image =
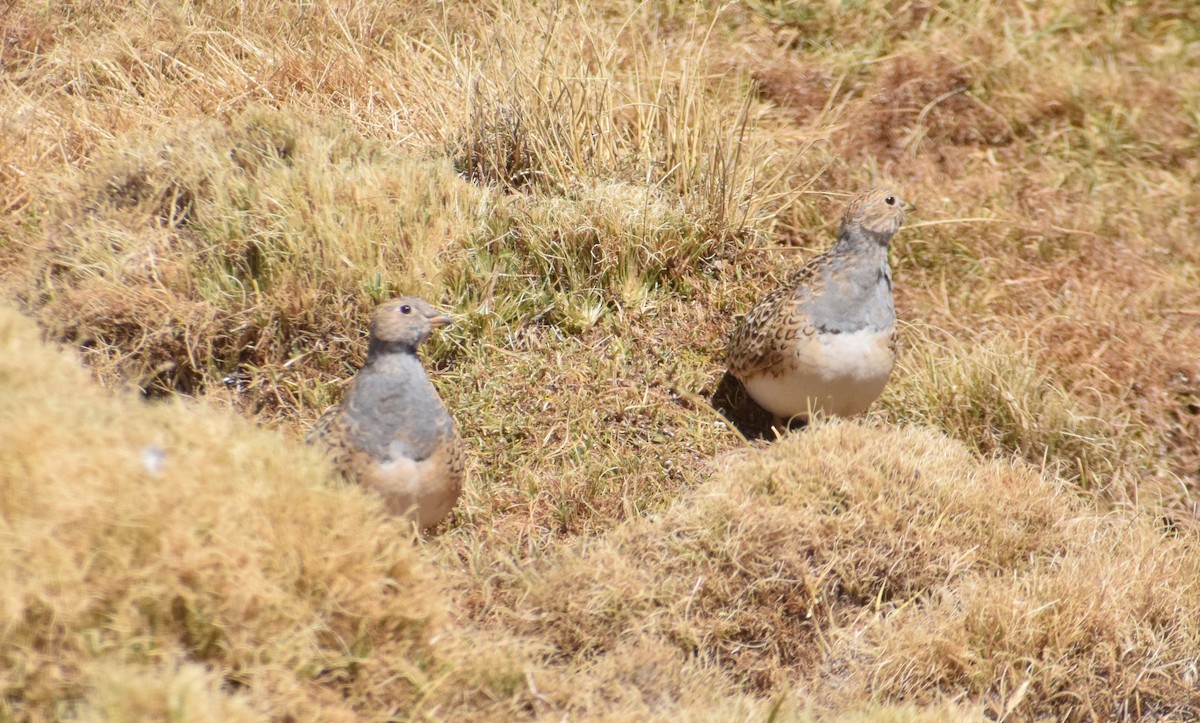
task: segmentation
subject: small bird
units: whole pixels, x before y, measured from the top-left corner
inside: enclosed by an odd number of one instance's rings
[[[426,374],[416,350],[429,337],[433,329],[451,323],[451,318],[420,298],[406,297],[389,301],[380,306],[372,319],[366,360],[339,404],[326,411],[306,437],[306,443],[329,447],[337,468],[382,495],[390,512],[413,520],[421,530],[435,525],[447,516],[461,494],[463,471],[463,444],[454,422]]]
[[[814,412],[850,417],[865,411],[881,394],[894,364],[896,348],[895,315],[888,255],[888,244],[905,219],[905,212],[916,208],[889,189],[875,187],[853,198],[842,216],[838,238],[831,248],[810,260],[786,284],[763,297],[742,320],[733,333],[727,352],[727,367],[759,405],[773,414],[778,425],[792,418],[807,421]]]

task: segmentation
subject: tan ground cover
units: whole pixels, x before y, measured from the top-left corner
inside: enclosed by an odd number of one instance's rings
[[[22,719],[694,718],[841,717],[868,719],[1197,717],[1197,490],[1200,462],[1200,8],[1184,0],[1123,4],[957,0],[951,2],[525,3],[127,4],[97,1],[66,4],[15,3],[0,11],[0,548],[0,717]],[[737,314],[831,239],[844,196],[879,178],[895,183],[920,206],[892,247],[903,343],[895,376],[870,418],[749,443],[710,403],[721,386],[723,342]],[[459,318],[425,350],[432,376],[470,444],[469,488],[441,536],[415,545],[358,490],[341,484],[297,441],[361,361],[370,309],[395,293],[422,294]]]

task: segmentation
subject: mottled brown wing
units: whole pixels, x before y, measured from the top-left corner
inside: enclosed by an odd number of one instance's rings
[[[782,371],[798,339],[805,336],[812,336],[814,330],[801,309],[801,303],[815,292],[813,286],[821,277],[819,271],[826,261],[825,253],[811,259],[787,283],[764,296],[739,323],[731,337],[726,359],[728,370],[740,379],[760,373],[775,370]]]
[[[337,469],[344,469],[349,461],[352,451],[348,443],[349,436],[345,427],[345,418],[342,414],[342,406],[338,404],[326,410],[314,425],[305,438],[305,443],[326,450]]]
[[[453,436],[446,440],[435,455],[444,456],[444,462],[451,493],[456,501],[461,492],[463,485],[465,461],[465,446],[461,437],[455,429]]]
[[[449,466],[451,472],[460,482],[460,490],[464,473],[465,461],[465,447],[462,439],[456,428],[453,438],[447,442],[447,445],[450,456]]]

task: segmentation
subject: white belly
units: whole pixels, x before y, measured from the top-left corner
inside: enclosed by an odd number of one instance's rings
[[[807,419],[813,412],[843,416],[851,416],[864,412],[880,395],[886,384],[894,362],[890,331],[862,331],[807,338],[796,346],[791,366],[782,374],[761,373],[742,380],[750,396],[761,406],[779,417]]]

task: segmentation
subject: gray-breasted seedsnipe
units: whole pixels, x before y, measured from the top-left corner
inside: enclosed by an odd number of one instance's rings
[[[460,496],[463,470],[462,442],[454,422],[428,378],[416,350],[430,335],[433,329],[451,323],[451,319],[420,298],[410,297],[391,300],[380,306],[372,320],[366,361],[339,404],[326,411],[307,436],[307,443],[328,446],[339,469],[381,494],[390,512],[410,518],[422,529],[435,525],[447,516]]]
[[[888,188],[872,188],[853,198],[842,217],[838,238],[831,248],[809,261],[787,284],[763,297],[742,320],[732,335],[727,356],[728,370],[742,382],[750,396],[780,421],[791,418],[806,420],[814,413],[850,416],[864,412],[883,390],[895,361],[895,318],[888,254],[889,243],[913,206]]]

